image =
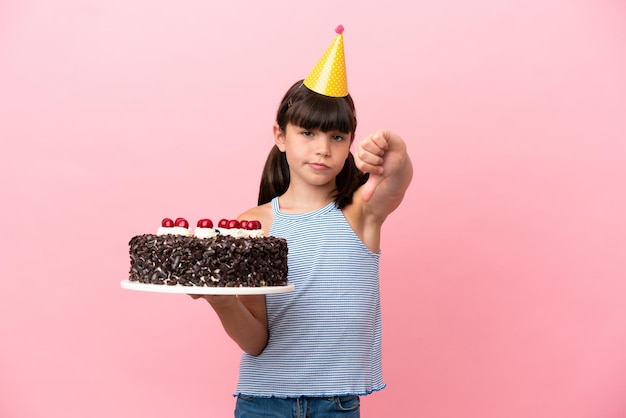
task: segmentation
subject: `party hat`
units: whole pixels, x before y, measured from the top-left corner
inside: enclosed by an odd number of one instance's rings
[[[304,81],[304,85],[313,91],[323,95],[334,97],[344,97],[348,95],[348,90],[344,52],[343,38],[342,34],[344,29],[340,24],[336,29],[337,36],[313,69]]]

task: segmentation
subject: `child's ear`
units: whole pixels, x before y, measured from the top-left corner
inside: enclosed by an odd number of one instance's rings
[[[273,132],[276,146],[278,147],[281,152],[285,152],[285,144],[284,146],[285,138],[285,133],[282,131],[277,123],[276,122],[273,126]]]

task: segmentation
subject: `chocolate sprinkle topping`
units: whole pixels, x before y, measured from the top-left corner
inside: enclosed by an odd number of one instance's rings
[[[190,236],[145,234],[132,237],[130,241],[130,265],[129,280],[142,283],[168,285],[225,287],[283,286],[288,284],[287,275],[287,243],[285,239],[270,236],[261,238],[237,238],[221,235],[211,238],[202,239]]]

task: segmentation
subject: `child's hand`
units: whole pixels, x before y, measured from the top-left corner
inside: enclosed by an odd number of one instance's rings
[[[369,135],[359,143],[355,155],[355,161],[358,168],[362,171],[370,174],[369,179],[362,189],[362,197],[365,202],[369,201],[372,197],[376,189],[384,179],[392,175],[398,165],[398,156],[405,154],[406,150],[404,142],[395,134],[389,131],[383,130],[378,130]]]
[[[236,299],[236,295],[211,295],[193,294],[189,294],[194,299],[200,299],[200,298],[204,299],[208,302],[215,307],[221,304],[226,304],[234,302]]]
[[[369,178],[367,182],[363,187],[362,192],[362,197],[365,202],[370,200],[376,188],[384,178],[383,175],[384,169],[383,165],[385,152],[388,147],[388,141],[383,131],[379,130],[369,135],[359,143],[355,156],[355,161],[358,168],[362,171],[369,174]]]

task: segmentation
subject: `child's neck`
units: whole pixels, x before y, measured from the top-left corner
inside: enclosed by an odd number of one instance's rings
[[[289,188],[279,199],[280,210],[285,213],[308,213],[324,207],[333,201],[333,199],[328,192],[324,191],[323,193],[314,193],[296,192]]]

